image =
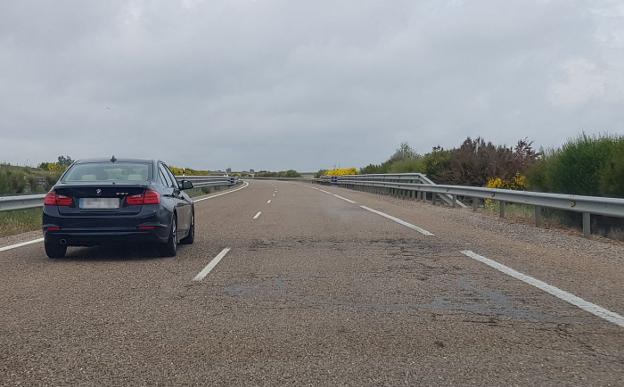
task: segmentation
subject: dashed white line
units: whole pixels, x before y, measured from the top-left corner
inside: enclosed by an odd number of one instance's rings
[[[269,204],[273,201],[271,200],[269,200],[268,199],[267,204]]]
[[[204,279],[214,268],[220,261],[231,249],[228,247],[229,248],[224,248],[221,252],[210,261],[207,266],[204,267],[193,279],[193,281],[200,281]]]
[[[624,317],[618,314],[583,299],[575,295],[539,280],[530,276],[517,271],[509,267],[490,259],[477,254],[469,250],[465,250],[460,252],[468,257],[480,262],[505,274],[524,282],[537,288],[594,315],[624,328]]]
[[[253,220],[254,220],[258,219],[262,213],[263,212],[259,211],[254,215]]]
[[[391,220],[397,223],[407,227],[420,233],[427,236],[433,236],[434,234],[424,229],[402,220],[377,210],[372,209],[368,207],[361,205],[360,208],[364,209],[370,212],[374,213]]]
[[[336,194],[333,194],[333,196],[337,198],[348,202],[352,204],[355,204],[356,202],[352,200],[341,196]]]
[[[229,194],[243,189],[250,185],[249,184],[247,181],[243,182],[243,186],[233,190],[221,193],[209,196],[200,198],[199,199],[195,199],[194,202],[199,202],[217,197]]]
[[[276,194],[274,192],[272,196],[275,197],[276,197]]]
[[[28,241],[15,244],[2,247],[0,247],[0,252],[11,250],[17,248],[28,245],[43,242],[45,238],[39,238],[37,239]]]

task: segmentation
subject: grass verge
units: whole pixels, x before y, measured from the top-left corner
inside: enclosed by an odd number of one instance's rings
[[[42,208],[31,208],[28,209],[5,211],[0,212],[0,237],[8,236],[41,229]]]
[[[571,230],[582,231],[582,225],[581,214],[567,211],[546,208],[542,210],[542,225],[548,228],[554,228],[564,230]],[[624,241],[624,219],[611,218],[593,215],[591,228],[592,234],[601,236],[620,241]],[[534,206],[521,204],[507,203],[505,209],[505,217],[513,221],[518,221],[524,223],[535,223],[535,217]],[[500,202],[486,202],[483,211],[490,216],[495,216],[499,214],[500,210]]]

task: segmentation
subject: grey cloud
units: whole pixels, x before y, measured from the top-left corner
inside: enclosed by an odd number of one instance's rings
[[[392,1],[369,0],[296,2],[284,0],[163,1],[96,1],[0,2],[0,161],[32,163],[67,154],[78,157],[107,155],[161,157],[174,164],[205,168],[255,168],[312,170],[335,165],[358,166],[383,160],[401,141],[408,141],[423,153],[435,145],[454,146],[465,137],[480,135],[497,142],[511,144],[524,136],[549,147],[583,131],[590,133],[608,131],[623,133],[624,8],[614,1]]]

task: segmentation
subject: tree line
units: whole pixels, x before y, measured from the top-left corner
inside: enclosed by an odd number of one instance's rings
[[[536,191],[601,196],[624,197],[624,137],[612,135],[590,136],[584,134],[568,141],[560,147],[547,150],[536,150],[532,141],[521,139],[513,146],[496,145],[482,138],[467,138],[457,147],[446,149],[439,146],[433,147],[430,153],[420,154],[406,143],[402,143],[396,151],[385,161],[379,164],[370,164],[360,169],[360,174],[381,173],[398,173],[417,172],[425,174],[438,184],[446,184],[480,186],[514,189],[528,189]]]

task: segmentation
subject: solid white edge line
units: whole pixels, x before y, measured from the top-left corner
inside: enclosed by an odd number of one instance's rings
[[[254,215],[253,220],[254,220],[258,219],[262,213],[263,212],[259,211]]]
[[[337,198],[348,202],[352,204],[356,204],[356,202],[350,199],[344,197],[337,194],[326,191],[315,187],[310,187],[312,188],[319,191],[333,196]]]
[[[44,241],[44,238],[40,238],[33,240],[19,243],[2,247],[0,247],[0,252],[2,252],[10,250],[24,246],[32,244],[39,243]]]
[[[333,196],[337,198],[348,202],[352,204],[355,204],[356,202],[352,200],[341,196],[337,194],[333,194]]]
[[[225,195],[241,190],[249,186],[249,182],[244,181],[242,186],[236,189],[221,193],[193,200],[194,203],[200,202],[206,200]]]
[[[228,247],[229,248],[225,248],[206,265],[193,279],[193,281],[200,281],[204,279],[214,268],[220,261],[231,249]]]
[[[395,217],[374,209],[361,205],[360,208],[364,209],[371,212],[379,215],[416,231],[426,236],[433,236],[434,234],[424,229],[407,222]]]
[[[269,204],[273,201],[271,200],[269,200],[268,199],[267,204]]]
[[[465,250],[460,252],[468,257],[480,262],[503,273],[535,287],[585,311],[619,326],[624,328],[624,317],[618,314],[583,299],[575,295],[551,285],[499,263],[495,261],[477,254],[469,250]]]

